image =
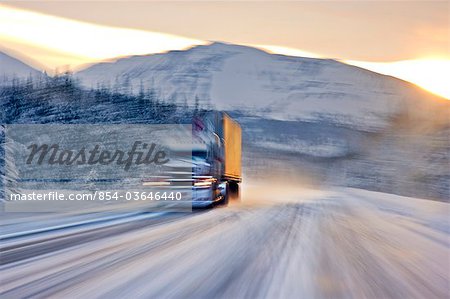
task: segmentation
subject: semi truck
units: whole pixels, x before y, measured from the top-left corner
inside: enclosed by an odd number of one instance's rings
[[[189,142],[176,142],[170,147],[170,151],[183,158],[171,159],[169,163],[164,165],[164,175],[149,178],[144,181],[144,185],[153,187],[164,186],[169,189],[189,190],[192,207],[211,207],[217,204],[228,204],[230,199],[239,200],[239,185],[242,181],[241,164],[242,131],[240,125],[225,112],[203,112],[194,117],[192,124],[192,134],[189,134]],[[191,157],[186,160],[186,156]]]
[[[195,117],[193,121],[193,132],[192,137],[195,145],[192,149],[193,173],[192,177],[193,181],[192,198],[193,206],[211,206],[217,203],[228,204],[230,199],[239,199],[239,185],[242,181],[241,161],[242,143],[242,131],[239,123],[234,120],[225,112],[207,112],[202,115]]]

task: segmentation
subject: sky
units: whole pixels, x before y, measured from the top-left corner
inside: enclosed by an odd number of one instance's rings
[[[296,56],[331,58],[410,81],[436,94],[450,98],[450,17],[450,1],[379,1],[375,2],[349,1],[288,1],[257,2],[193,1],[165,2],[150,1],[128,2],[108,1],[86,2],[48,1],[44,2],[32,1],[9,2],[0,3],[0,49],[17,56],[24,55],[33,60],[35,66],[52,70],[59,68],[79,69],[85,64],[120,56],[155,53],[188,47],[213,41],[220,41],[255,46],[271,52]]]

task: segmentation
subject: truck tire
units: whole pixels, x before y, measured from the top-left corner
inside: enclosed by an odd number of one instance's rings
[[[229,193],[228,198],[233,201],[240,202],[241,199],[240,196],[239,184],[236,182],[229,182]]]
[[[220,205],[224,205],[227,206],[229,201],[229,197],[230,191],[229,183],[227,182],[225,185],[225,189],[223,194],[222,195],[222,199],[218,202]]]

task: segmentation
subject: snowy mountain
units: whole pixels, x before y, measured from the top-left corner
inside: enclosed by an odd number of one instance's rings
[[[450,189],[449,153],[450,149],[450,101],[431,94],[407,82],[328,59],[314,59],[270,54],[254,48],[220,43],[205,46],[199,46],[183,51],[173,51],[162,54],[135,56],[97,64],[75,74],[74,86],[68,85],[67,78],[50,78],[46,84],[34,86],[36,92],[28,93],[29,87],[16,90],[5,88],[0,102],[6,106],[4,118],[13,123],[161,123],[175,123],[183,118],[191,120],[185,105],[199,105],[228,111],[243,127],[243,168],[246,179],[267,178],[267,173],[319,184],[347,186],[386,192],[448,201]],[[28,75],[32,69],[10,57],[2,60],[0,71],[26,70],[20,73]],[[87,88],[107,87],[111,90],[80,90],[77,81]],[[141,92],[147,96],[130,96]]]
[[[237,110],[266,118],[283,120],[321,121],[325,120],[343,125],[357,126],[365,130],[376,131],[387,126],[390,119],[404,112],[421,118],[430,116],[430,111],[439,111],[434,105],[442,105],[442,99],[425,92],[411,84],[401,80],[328,59],[315,59],[271,54],[255,48],[221,43],[213,43],[209,45],[197,46],[184,51],[171,51],[167,53],[123,58],[116,61],[97,64],[75,74],[85,87],[105,86],[128,92],[136,93],[143,89],[153,89],[163,100],[192,104],[197,100],[203,105],[227,111]]]
[[[10,80],[15,77],[18,78],[26,78],[30,76],[37,76],[41,74],[41,72],[35,69],[19,60],[8,55],[3,52],[0,52],[0,81]]]

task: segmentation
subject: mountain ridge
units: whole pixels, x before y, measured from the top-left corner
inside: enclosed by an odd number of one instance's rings
[[[42,71],[40,71],[29,64],[14,56],[3,51],[0,51],[0,74],[3,78],[3,80],[10,79],[14,77],[25,78],[31,75],[34,76],[42,74]]]
[[[366,130],[376,130],[386,127],[390,118],[404,112],[422,114],[421,110],[442,105],[440,97],[420,90],[413,84],[397,78],[376,73],[359,67],[348,65],[337,60],[297,57],[269,53],[259,49],[246,46],[215,42],[208,45],[199,45],[188,49],[156,54],[131,56],[111,62],[97,64],[74,74],[86,88],[101,86],[120,89],[125,93],[151,89],[165,101],[193,105],[197,99],[201,105],[221,110],[237,110],[272,119],[287,120],[318,121],[327,120],[343,125],[359,126]]]

